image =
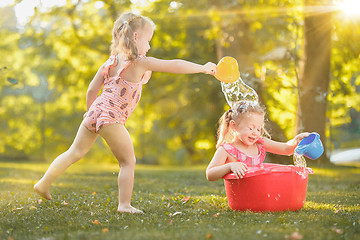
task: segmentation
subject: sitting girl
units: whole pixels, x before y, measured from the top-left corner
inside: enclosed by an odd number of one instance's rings
[[[228,173],[233,172],[237,178],[242,178],[247,170],[249,166],[255,166],[260,164],[264,161],[266,152],[270,152],[275,154],[288,155],[293,154],[296,147],[303,138],[309,136],[309,133],[302,133],[286,143],[277,142],[263,136],[266,132],[264,128],[264,117],[265,113],[263,108],[257,102],[239,101],[234,105],[234,109],[230,109],[224,113],[219,122],[217,149],[206,171],[206,176],[209,181],[214,181],[219,179]]]

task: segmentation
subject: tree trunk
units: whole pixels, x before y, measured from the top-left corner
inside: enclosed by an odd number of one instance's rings
[[[299,89],[299,98],[298,121],[297,132],[307,131],[310,132],[314,131],[320,134],[323,143],[325,148],[326,142],[325,132],[326,124],[327,95],[330,79],[330,62],[331,40],[331,13],[322,11],[323,12],[312,12],[308,15],[305,16],[304,25],[304,52],[302,61],[300,66]],[[305,7],[309,7],[325,2],[322,0],[305,0]],[[324,153],[316,162],[321,165],[330,163],[325,151]]]

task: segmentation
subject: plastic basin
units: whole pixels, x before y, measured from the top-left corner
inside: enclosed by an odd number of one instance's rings
[[[232,210],[243,211],[249,210],[255,212],[260,212],[269,211],[273,212],[280,211],[296,211],[301,209],[305,202],[307,190],[308,174],[312,174],[313,172],[311,168],[305,168],[305,169],[291,165],[269,164],[265,163],[254,167],[249,167],[247,172],[242,179],[237,179],[233,173],[229,173],[223,177],[229,206]]]

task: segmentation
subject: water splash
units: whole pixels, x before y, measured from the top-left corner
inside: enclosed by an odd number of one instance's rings
[[[306,167],[306,162],[305,158],[302,154],[298,154],[295,150],[293,157],[294,165],[298,167],[301,167],[305,173]]]
[[[227,102],[232,109],[233,109],[234,104],[239,101],[244,100],[251,102],[258,102],[258,96],[255,90],[250,87],[244,83],[240,76],[237,81],[230,83],[221,82],[222,89],[222,93],[223,92]]]

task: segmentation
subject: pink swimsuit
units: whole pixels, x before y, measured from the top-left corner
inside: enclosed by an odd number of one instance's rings
[[[98,132],[102,126],[116,123],[125,124],[129,116],[133,112],[141,97],[142,85],[147,83],[151,76],[151,71],[147,71],[142,78],[141,81],[136,83],[127,81],[121,78],[120,75],[124,69],[126,69],[131,63],[130,61],[126,61],[120,67],[117,74],[111,78],[109,74],[110,68],[114,66],[118,61],[116,56],[112,55],[105,64],[105,69],[103,72],[105,80],[102,92],[91,105],[84,120],[84,124],[91,132]]]
[[[243,162],[248,166],[255,166],[260,164],[265,160],[266,150],[265,152],[264,140],[260,138],[256,143],[259,153],[258,155],[253,157],[249,156],[239,150],[234,146],[229,143],[225,143],[219,146],[222,147],[226,150],[227,153],[236,158],[238,162]]]

